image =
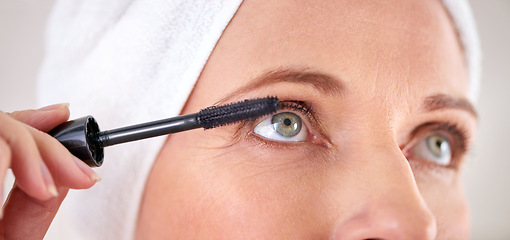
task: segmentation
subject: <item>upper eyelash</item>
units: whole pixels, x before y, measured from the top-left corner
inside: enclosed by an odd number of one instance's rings
[[[298,111],[300,112],[306,116],[316,120],[313,110],[311,108],[311,104],[309,104],[303,101],[291,100],[281,100],[279,104],[279,109],[282,110],[293,110]],[[239,129],[241,128],[248,123],[252,122],[253,123],[257,121],[257,119],[249,119],[244,121],[243,121]]]
[[[280,109],[286,110],[285,109],[291,110],[295,110],[300,112],[306,116],[313,119],[314,121],[318,120],[315,117],[315,113],[313,112],[311,104],[307,104],[309,103],[302,101],[290,100],[286,100],[284,101],[280,101]]]

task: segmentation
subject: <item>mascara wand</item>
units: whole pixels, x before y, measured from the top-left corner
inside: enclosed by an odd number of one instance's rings
[[[269,97],[249,100],[248,100],[221,106],[215,106],[206,108],[196,113],[130,126],[120,128],[106,131],[100,131],[97,123],[92,116],[88,116],[66,122],[58,126],[48,133],[60,142],[74,155],[90,166],[94,167],[98,167],[102,165],[104,156],[103,148],[114,145],[163,135],[185,131],[198,128],[209,129],[234,123],[246,120],[253,120],[259,117],[276,112],[280,108],[279,100],[275,97]]]

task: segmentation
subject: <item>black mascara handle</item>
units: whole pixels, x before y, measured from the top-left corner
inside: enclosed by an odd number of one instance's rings
[[[263,98],[248,100],[221,106],[215,106],[204,109],[197,113],[179,116],[151,122],[100,132],[98,125],[92,116],[88,116],[70,121],[62,124],[48,133],[54,137],[60,142],[74,155],[92,167],[98,167],[102,165],[104,154],[103,148],[108,146],[179,132],[185,131],[197,128],[203,128],[208,129],[246,120],[255,119],[262,116],[276,112],[280,107],[279,100],[275,97]]]
[[[62,124],[47,133],[54,137],[70,151],[70,153],[77,157],[91,167],[98,167],[102,165],[104,156],[104,152],[102,147],[98,145],[97,139],[97,135],[99,132],[99,127],[93,116],[84,117],[69,121]]]

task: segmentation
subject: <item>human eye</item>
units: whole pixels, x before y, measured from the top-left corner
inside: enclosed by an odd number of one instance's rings
[[[281,101],[280,111],[270,116],[263,119],[254,126],[253,133],[267,140],[279,142],[303,142],[310,141],[316,143],[320,142],[316,136],[312,134],[308,126],[310,122],[316,121],[313,113],[309,104],[301,101]]]
[[[464,131],[461,130],[455,125],[444,123],[430,123],[423,126],[422,132],[418,134],[417,139],[405,152],[407,159],[422,160],[441,166],[454,168],[459,165],[459,159],[466,153],[467,149],[466,150],[467,140]]]
[[[265,138],[278,141],[305,141],[307,137],[307,129],[305,125],[303,125],[301,118],[297,114],[290,112],[281,112],[273,115],[265,119],[254,127],[254,133],[259,135]]]

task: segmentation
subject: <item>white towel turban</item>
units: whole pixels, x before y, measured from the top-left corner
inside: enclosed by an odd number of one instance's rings
[[[209,56],[222,33],[240,5],[241,0],[200,0],[196,1],[182,0],[62,0],[57,2],[50,18],[47,35],[46,55],[39,78],[39,104],[44,105],[59,102],[71,102],[72,118],[93,115],[104,130],[159,119],[179,114]],[[106,149],[104,165],[96,170],[104,180],[89,190],[70,191],[47,235],[46,239],[132,239],[136,225],[137,215],[146,179],[156,156],[164,141],[164,137],[160,137]],[[468,3],[463,0],[443,0],[456,24],[464,48],[471,79],[471,100],[475,98],[478,87],[480,53],[474,21]]]

